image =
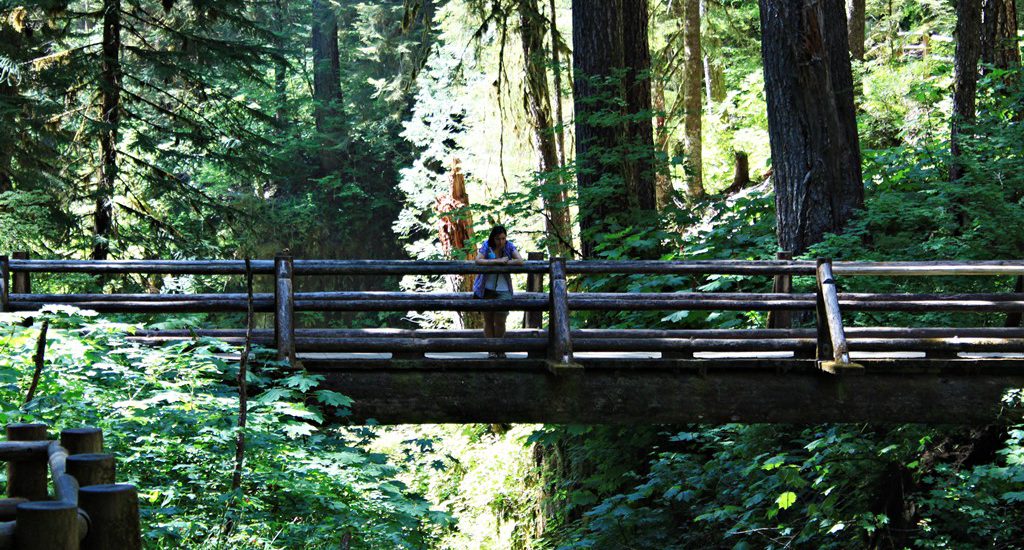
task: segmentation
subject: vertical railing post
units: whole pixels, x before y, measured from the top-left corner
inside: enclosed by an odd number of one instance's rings
[[[833,352],[831,343],[831,339],[825,307],[821,266],[831,261],[824,258],[818,258],[816,270],[816,317],[817,339],[817,347],[816,358],[819,362],[832,360]]]
[[[1004,327],[1018,327],[1021,325],[1022,317],[1022,313],[1019,311],[1014,311],[1007,314],[1007,318]],[[1014,293],[1021,294],[1019,293],[1024,293],[1024,276],[1017,275],[1016,279]]]
[[[9,296],[10,270],[9,259],[7,255],[0,255],[0,313],[9,311]]]
[[[293,259],[290,255],[278,254],[275,258],[275,342],[277,350],[277,360],[288,361],[291,365],[295,365],[295,332],[294,309]]]
[[[540,329],[542,324],[542,311],[526,311],[524,314],[524,328]],[[541,292],[543,288],[543,274],[539,273],[528,273],[527,278],[526,292]],[[544,254],[540,252],[528,252],[527,259],[532,261],[544,259]]]
[[[790,311],[774,310],[768,312],[768,328],[777,329],[781,329],[792,328],[792,315]],[[773,293],[792,293],[792,276],[789,274],[779,274],[774,276],[773,281]],[[792,260],[792,252],[788,251],[779,251],[777,254],[777,260]]]
[[[13,273],[13,284],[10,292],[17,294],[27,294],[31,293],[31,286],[30,273],[26,272]],[[12,252],[12,259],[27,260],[30,258],[29,253],[25,251]]]
[[[90,521],[90,528],[81,546],[82,550],[120,549],[127,550],[138,550],[142,549],[137,488],[129,484],[106,484],[82,487],[79,492],[79,506],[88,514]]]
[[[849,350],[842,319],[837,289],[832,269],[831,259],[819,259],[817,263],[816,274],[818,292],[819,314],[818,318],[819,328],[819,346],[818,363],[820,368],[826,372],[833,374],[861,374],[865,371],[862,366],[851,362]],[[821,337],[822,333],[821,328],[823,323],[827,328],[826,333],[828,337],[828,349],[831,353],[823,358]]]
[[[22,497],[31,500],[45,500],[48,495],[48,466],[46,461],[32,460],[23,461],[8,461],[7,497]],[[43,441],[47,439],[47,426],[43,424],[7,424],[6,429],[8,441]]]
[[[76,550],[80,548],[79,533],[79,519],[78,506],[69,501],[34,501],[17,504],[16,512],[15,547],[24,550]]]
[[[551,307],[549,321],[549,360],[554,369],[571,367],[573,363],[573,357],[570,326],[567,284],[566,275],[566,264],[564,258],[552,258],[550,262],[550,297]]]

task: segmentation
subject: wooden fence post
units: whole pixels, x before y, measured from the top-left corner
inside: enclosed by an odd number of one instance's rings
[[[0,255],[0,314],[9,310],[9,295],[10,273],[9,259],[7,255]]]
[[[26,294],[31,293],[31,286],[30,273],[25,272],[13,273],[13,281],[11,293],[20,294]],[[30,257],[28,252],[24,251],[18,251],[12,253],[12,259],[28,260]]]
[[[101,453],[103,449],[103,434],[101,429],[92,427],[85,427],[81,428],[71,428],[62,430],[60,437],[61,446],[67,450],[69,455],[85,454],[90,453]]]
[[[25,461],[8,461],[8,472],[7,497],[22,497],[31,500],[45,500],[48,496],[48,466],[46,461],[32,460]],[[6,428],[7,436],[9,441],[42,441],[47,439],[47,426],[43,424],[9,424]]]
[[[840,310],[837,287],[834,278],[831,259],[818,259],[816,271],[816,276],[818,295],[818,364],[821,369],[831,374],[863,374],[864,370],[862,366],[851,361]],[[822,343],[822,324],[826,327],[824,334],[827,338],[827,344]],[[825,349],[830,353],[822,354]]]
[[[574,368],[569,313],[565,258],[551,258],[550,265],[550,294],[551,308],[549,320],[549,364],[552,368],[553,372],[557,373],[566,368]]]
[[[526,311],[524,314],[524,328],[540,329],[542,325],[542,311]],[[543,288],[543,274],[539,273],[530,273],[527,277],[526,292],[541,292]],[[527,260],[544,260],[544,254],[540,252],[528,252]]]
[[[792,328],[792,313],[789,311],[781,311],[777,310],[768,312],[768,328],[777,329]],[[792,276],[788,274],[780,274],[773,277],[773,293],[792,293]],[[788,251],[781,251],[777,253],[777,260],[792,260],[792,252]]]
[[[63,501],[38,501],[22,503],[17,506],[15,537],[16,548],[23,550],[80,550],[78,506],[71,502]],[[108,548],[121,548],[116,545]]]
[[[826,315],[822,281],[820,275],[820,266],[830,261],[824,258],[817,258],[816,281],[816,314],[817,344],[816,359],[819,361],[830,361],[833,357],[833,352],[831,344],[831,337],[829,333],[829,327]]]
[[[95,453],[69,455],[66,460],[66,468],[67,474],[75,478],[81,487],[96,485],[114,484],[116,480],[116,464],[115,457],[111,454]]]
[[[1019,311],[1015,311],[1007,314],[1007,318],[1004,325],[1006,327],[1018,327],[1021,325],[1022,317],[1022,313]],[[1019,275],[1016,279],[1014,293],[1024,293],[1024,276]]]
[[[82,550],[101,550],[105,549],[138,550],[142,548],[137,489],[131,484],[107,484],[82,487],[79,492],[79,506],[88,514],[91,523],[88,534],[82,542]]]
[[[290,255],[278,254],[275,258],[275,341],[277,349],[277,360],[282,361],[288,361],[290,365],[295,365],[295,331],[294,308],[293,259]]]

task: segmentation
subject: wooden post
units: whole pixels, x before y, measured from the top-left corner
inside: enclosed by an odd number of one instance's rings
[[[16,548],[23,550],[80,550],[78,507],[71,502],[59,501],[40,501],[23,503],[17,506],[15,536]],[[115,545],[108,548],[120,548]]]
[[[111,484],[116,482],[116,466],[115,457],[111,454],[93,453],[69,455],[66,460],[66,467],[67,473],[76,479],[80,487]]]
[[[1019,311],[1009,312],[1004,327],[1018,327],[1021,325],[1022,317],[1022,313]],[[1015,284],[1014,293],[1024,293],[1024,276],[1017,276]]]
[[[524,313],[524,328],[530,328],[539,329],[542,325],[542,311],[528,311]],[[526,292],[542,292],[543,286],[543,274],[537,273],[530,273],[527,277]],[[529,252],[526,258],[531,261],[544,259],[544,254],[539,252]]]
[[[293,259],[290,255],[278,254],[275,258],[275,339],[277,350],[277,360],[282,361],[288,361],[290,365],[295,365],[295,331],[294,308]]]
[[[79,493],[79,505],[88,515],[91,521],[88,534],[82,542],[82,550],[101,550],[106,549],[137,550],[142,549],[137,490],[132,484],[108,484],[82,487]]]
[[[528,311],[524,313],[524,328],[541,329],[543,322],[543,311]],[[530,273],[527,277],[527,292],[542,292],[544,281],[544,275],[540,273]],[[529,260],[543,260],[545,256],[543,252],[529,252],[527,258]],[[534,351],[527,354],[528,358],[543,358],[543,353]]]
[[[26,272],[13,273],[13,284],[10,292],[17,294],[27,294],[31,293],[31,285],[30,274]],[[28,252],[22,251],[17,251],[12,254],[12,259],[21,259],[26,260],[30,257]]]
[[[816,273],[818,296],[818,323],[819,329],[818,358],[819,366],[823,370],[832,374],[863,374],[863,367],[850,361],[848,346],[842,321],[837,291],[830,259],[818,259]],[[823,323],[827,328],[825,332],[828,337],[827,348],[831,353],[823,357],[822,350],[823,346],[821,340],[822,333],[821,328]]]
[[[769,311],[768,316],[768,328],[792,328],[792,315],[790,311]],[[772,293],[792,293],[792,276],[788,274],[774,275]],[[777,253],[777,260],[792,260],[792,252],[788,251],[781,251]]]
[[[820,266],[829,261],[820,257],[817,261],[816,278],[817,276],[816,289],[816,313],[817,345],[816,358],[819,362],[824,361],[828,361],[832,359],[833,353],[826,314],[822,283],[821,278]]]
[[[60,440],[61,446],[65,448],[69,455],[73,455],[91,453],[101,453],[103,449],[103,434],[101,429],[92,427],[83,427],[81,428],[71,428],[63,430],[60,435]]]
[[[549,320],[549,365],[556,374],[567,368],[576,368],[573,358],[570,326],[565,258],[552,258],[550,262],[550,294],[551,308]]]
[[[0,314],[9,310],[9,296],[10,272],[9,259],[7,255],[0,255]]]
[[[8,461],[8,474],[7,497],[22,497],[32,500],[45,500],[48,495],[48,469],[47,460]],[[43,424],[9,424],[6,428],[8,441],[43,441],[47,439],[47,426]]]

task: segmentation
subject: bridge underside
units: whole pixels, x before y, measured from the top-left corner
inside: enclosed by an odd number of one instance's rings
[[[820,370],[813,359],[748,358],[744,359],[577,358],[578,368],[552,371],[548,362],[540,359],[455,359],[435,358],[408,360],[306,358],[303,362],[308,370],[325,376],[324,386],[353,397],[353,421],[364,422],[371,419],[384,424],[413,423],[584,423],[607,424],[663,423],[723,423],[918,422],[965,424],[1018,423],[1024,421],[1020,392],[1024,391],[1024,358],[957,358],[948,359],[860,358],[863,374],[831,375]]]

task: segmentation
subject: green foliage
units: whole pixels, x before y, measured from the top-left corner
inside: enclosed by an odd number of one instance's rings
[[[819,548],[867,547],[882,544],[896,546],[974,548],[1012,546],[1020,541],[1022,513],[1015,490],[1024,478],[1022,431],[996,434],[998,454],[985,456],[986,451],[965,442],[957,431],[911,426],[880,428],[836,425],[797,429],[775,426],[726,426],[715,428],[693,426],[689,431],[660,433],[646,472],[626,475],[623,491],[602,498],[578,522],[550,537],[564,548],[605,548],[631,545],[640,548],[745,547],[776,548],[811,546]],[[954,461],[945,454],[968,453],[970,457]],[[602,471],[608,480],[623,479]],[[595,441],[586,441],[583,446],[599,446]]]
[[[86,425],[102,427],[109,450],[117,456],[119,480],[138,485],[147,548],[336,548],[349,539],[352,548],[419,548],[430,543],[449,520],[396,478],[401,470],[380,454],[367,450],[365,437],[337,426],[351,400],[334,391],[319,388],[322,376],[284,371],[259,350],[249,378],[250,391],[243,484],[239,495],[230,491],[238,415],[237,364],[224,356],[239,350],[213,340],[203,339],[155,348],[141,347],[124,339],[135,327],[91,318],[74,309],[46,314],[52,323],[47,342],[46,365],[35,399],[22,407],[20,403],[31,372],[37,329],[17,327],[20,316],[9,314],[0,317],[0,421],[44,421],[56,429]],[[222,535],[223,527],[228,518],[235,524],[230,536]]]

